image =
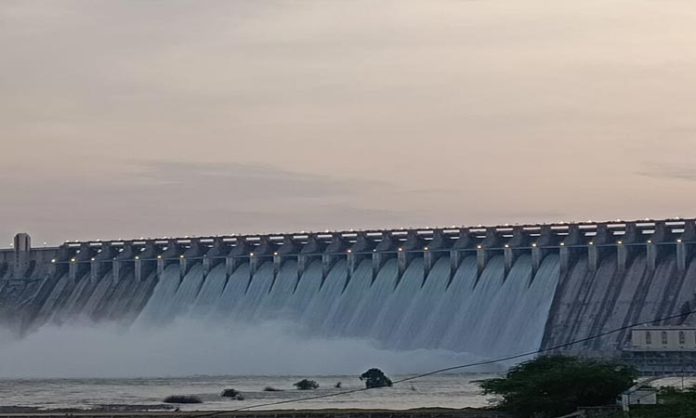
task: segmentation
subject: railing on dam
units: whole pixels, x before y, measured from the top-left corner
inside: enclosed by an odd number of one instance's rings
[[[168,265],[178,264],[183,275],[196,263],[202,263],[205,273],[223,263],[229,275],[243,263],[248,263],[252,275],[264,262],[272,262],[276,273],[284,261],[296,260],[300,276],[311,262],[320,261],[325,275],[339,259],[345,259],[349,275],[365,259],[371,260],[375,274],[388,259],[396,258],[401,274],[414,257],[423,257],[426,274],[440,257],[448,256],[452,274],[457,269],[464,257],[475,255],[480,272],[484,269],[489,259],[494,256],[503,256],[506,268],[510,269],[517,258],[524,253],[531,256],[533,268],[537,270],[546,254],[555,253],[560,257],[561,271],[565,271],[577,256],[587,256],[589,267],[596,269],[601,258],[611,256],[616,257],[618,268],[625,268],[631,257],[641,252],[645,253],[648,267],[654,269],[662,253],[675,253],[679,270],[685,270],[696,245],[696,219],[666,219],[657,220],[569,223],[408,229],[307,232],[279,234],[245,235],[72,242],[53,248],[32,249],[26,235],[12,249],[0,250],[0,276],[20,280],[38,264],[49,264],[49,274],[69,274],[75,277],[87,275],[96,280],[111,271],[116,281],[125,269],[132,269],[138,279],[153,272],[161,273]]]

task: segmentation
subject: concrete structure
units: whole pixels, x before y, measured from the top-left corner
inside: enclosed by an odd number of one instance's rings
[[[670,376],[696,375],[696,326],[644,326],[631,330],[630,339],[622,352],[622,359],[635,366],[643,375],[660,376]]]
[[[693,218],[656,220],[484,226],[380,230],[358,230],[245,235],[69,242],[50,248],[32,248],[29,235],[17,234],[13,248],[0,251],[0,319],[20,330],[28,329],[56,316],[51,312],[61,303],[90,307],[90,315],[133,316],[146,302],[157,282],[168,268],[176,265],[178,282],[199,265],[203,280],[214,270],[224,269],[225,280],[244,274],[249,280],[263,268],[271,268],[275,279],[286,263],[292,263],[296,284],[312,265],[320,264],[322,283],[339,264],[349,282],[361,264],[370,263],[373,283],[385,265],[396,264],[396,287],[417,260],[424,285],[436,265],[446,262],[448,286],[468,261],[475,263],[473,287],[477,287],[492,262],[502,263],[503,283],[513,276],[529,276],[528,288],[548,258],[558,259],[558,272],[544,271],[557,277],[551,290],[542,347],[551,350],[620,355],[629,340],[635,344],[630,353],[646,353],[646,331],[656,344],[662,341],[661,330],[626,332],[576,343],[584,338],[627,324],[665,317],[671,318],[658,324],[667,334],[666,348],[680,347],[679,352],[690,353],[696,340],[692,329],[671,328],[690,324],[690,312],[696,308],[696,262],[696,222]],[[129,307],[128,314],[113,306],[104,307],[88,301],[90,292],[113,296]],[[680,329],[684,332],[684,344],[680,343]],[[515,270],[521,259],[526,267]]]
[[[622,394],[620,398],[620,403],[624,412],[628,412],[631,405],[657,405],[657,388],[641,386],[642,387],[632,388]]]
[[[694,219],[673,219],[669,220],[619,221],[613,222],[491,226],[381,230],[307,232],[258,235],[243,235],[102,241],[67,242],[59,247],[32,249],[30,237],[26,234],[16,235],[14,249],[0,250],[0,265],[4,271],[11,270],[15,279],[28,278],[22,271],[30,262],[45,263],[50,260],[56,270],[83,267],[90,270],[103,270],[105,264],[137,263],[139,269],[151,262],[163,264],[208,259],[207,263],[226,262],[233,268],[235,259],[250,259],[256,263],[271,260],[277,265],[289,258],[301,260],[303,265],[312,257],[322,258],[327,267],[339,256],[356,261],[366,256],[371,258],[377,270],[387,258],[398,258],[403,271],[414,255],[426,255],[429,267],[441,254],[448,254],[452,260],[452,270],[456,269],[463,255],[475,254],[481,271],[492,256],[503,255],[508,270],[521,254],[531,254],[537,269],[542,258],[552,252],[561,255],[561,271],[566,271],[581,256],[587,256],[591,270],[596,270],[602,258],[614,257],[620,270],[639,252],[647,255],[649,268],[654,270],[660,256],[668,252],[675,252],[679,271],[685,271],[696,246],[696,224]],[[234,251],[242,247],[245,251]]]
[[[682,326],[643,326],[643,327],[632,329],[631,334],[630,345],[626,350],[635,351],[696,351],[696,327]]]

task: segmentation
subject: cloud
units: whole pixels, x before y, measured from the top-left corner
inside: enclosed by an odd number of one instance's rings
[[[313,198],[359,193],[369,189],[388,186],[385,182],[353,179],[333,178],[329,175],[317,175],[290,171],[267,165],[243,163],[201,163],[156,161],[143,163],[139,167],[141,179],[153,181],[147,186],[171,188],[187,192],[208,190],[214,193],[224,193],[233,194],[236,198],[250,199]]]
[[[291,3],[234,1],[104,2],[75,1],[33,2],[9,0],[0,2],[0,48],[4,56],[0,84],[0,191],[0,239],[18,230],[29,230],[39,241],[111,236],[303,229],[340,227],[515,222],[514,217],[544,221],[566,218],[660,217],[689,212],[696,202],[691,190],[691,169],[642,169],[643,177],[635,175],[637,162],[659,156],[664,161],[682,161],[693,147],[691,114],[696,57],[688,44],[694,33],[691,4],[646,2],[628,10],[621,4],[529,1],[513,10],[495,2],[360,1]],[[646,176],[680,180],[643,194]]]
[[[0,177],[0,186],[11,198],[0,207],[0,219],[14,219],[13,230],[0,231],[8,237],[20,230],[38,233],[38,241],[62,242],[69,239],[104,239],[126,237],[188,235],[215,235],[229,233],[251,233],[387,226],[398,226],[402,222],[417,219],[418,211],[413,209],[390,209],[382,199],[370,204],[370,196],[380,196],[388,200],[388,196],[402,193],[399,188],[380,180],[367,180],[337,177],[286,170],[268,165],[233,163],[206,163],[171,161],[146,161],[135,163],[126,162],[112,173],[101,171],[91,175],[89,171],[70,175],[63,173],[47,179],[14,175],[10,171]]]
[[[647,163],[644,168],[636,172],[637,175],[658,179],[664,179],[688,181],[691,182],[696,180],[696,168],[689,166],[685,166],[676,164],[656,163]]]

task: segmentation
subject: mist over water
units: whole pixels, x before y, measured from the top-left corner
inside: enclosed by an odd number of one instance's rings
[[[250,326],[237,323],[221,327],[214,327],[196,320],[184,319],[159,328],[135,327],[128,329],[115,325],[69,326],[47,326],[21,340],[4,340],[0,345],[0,378],[93,377],[169,377],[202,375],[273,376],[296,375],[316,376],[329,375],[357,375],[371,367],[379,367],[391,374],[409,374],[471,361],[478,358],[472,355],[441,350],[419,350],[401,351],[378,349],[370,341],[353,338],[314,338],[295,331],[292,324],[269,321]]]

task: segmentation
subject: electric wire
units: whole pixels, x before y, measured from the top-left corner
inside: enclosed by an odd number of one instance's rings
[[[418,374],[393,381],[393,385],[451,371],[467,368],[498,363],[550,352],[571,346],[579,344],[637,327],[678,318],[685,318],[692,314],[696,313],[696,310],[691,310],[672,315],[641,322],[634,323],[586,337],[546,348],[501,357],[442,368]],[[194,414],[190,416],[197,418],[212,417],[234,412],[240,412],[253,409],[272,406],[343,396],[350,394],[367,391],[375,388],[357,388],[338,392],[263,403],[255,404],[235,409],[201,414]]]

